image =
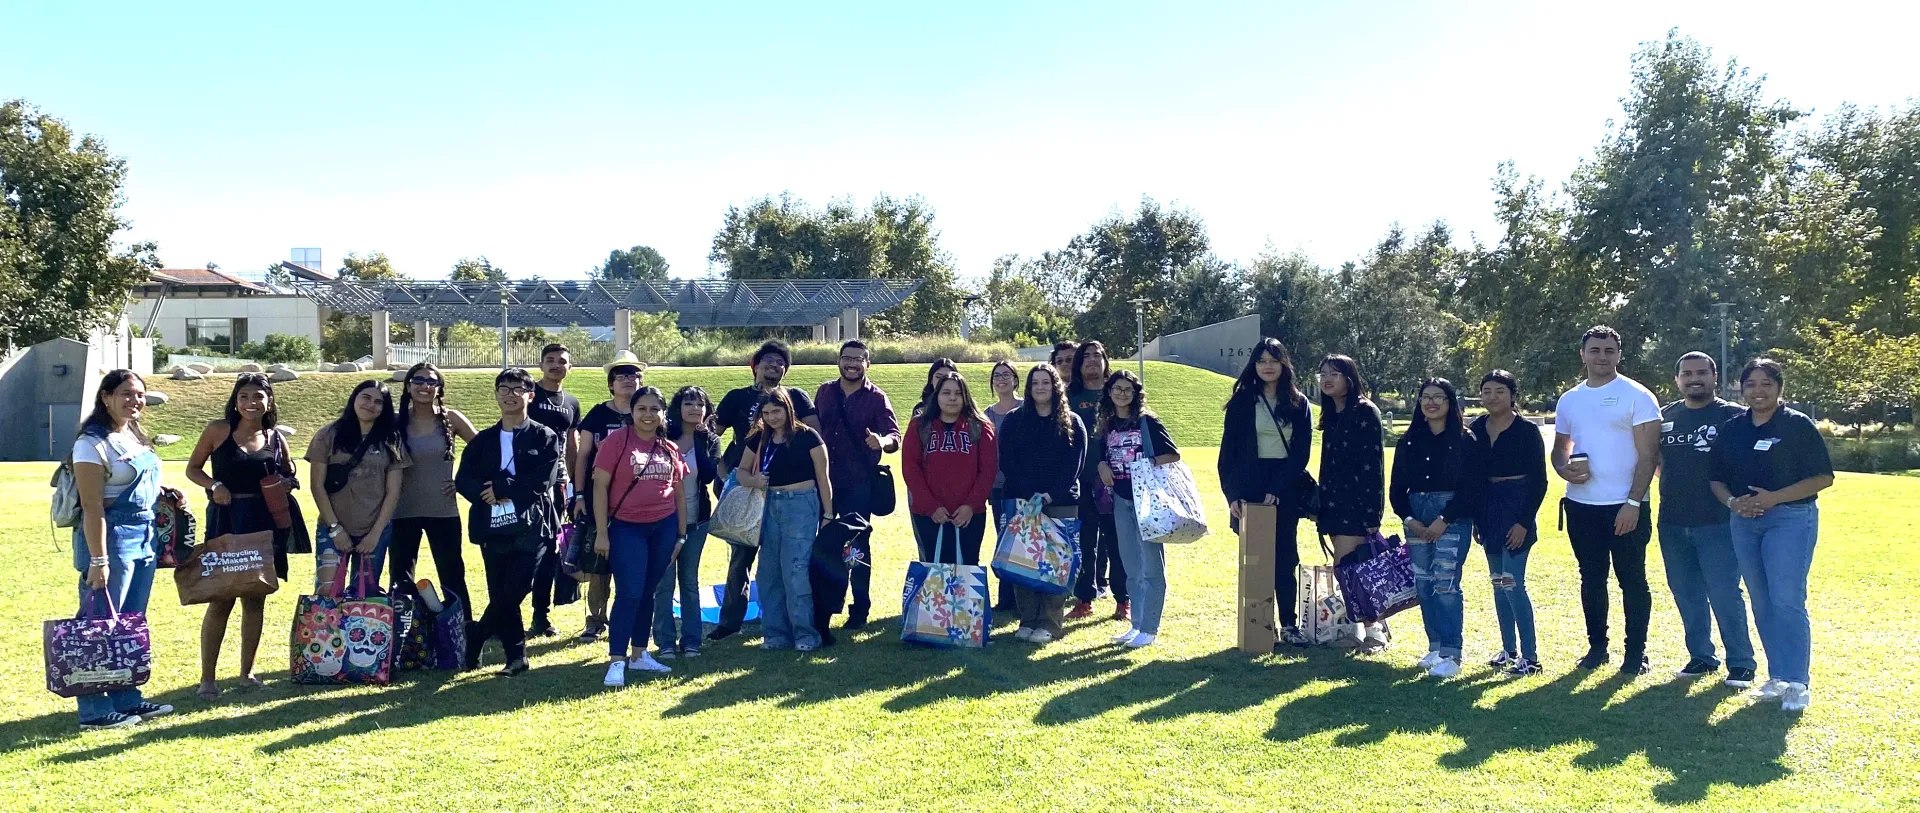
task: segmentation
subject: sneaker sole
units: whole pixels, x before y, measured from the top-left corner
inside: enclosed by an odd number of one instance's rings
[[[1728,679],[1723,681],[1724,685],[1735,688],[1746,689],[1752,687],[1753,681]]]
[[[92,731],[109,730],[117,728],[124,728],[137,726],[142,722],[142,718],[137,716],[130,716],[127,720],[114,724],[81,724],[81,731]]]

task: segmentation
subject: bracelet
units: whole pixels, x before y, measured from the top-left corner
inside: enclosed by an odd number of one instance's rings
[[[98,556],[90,558],[90,566],[101,567],[107,566],[109,562],[109,557],[105,556]]]

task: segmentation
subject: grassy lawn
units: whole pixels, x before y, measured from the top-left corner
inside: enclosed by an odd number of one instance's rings
[[[1178,443],[1211,447],[1219,443],[1224,405],[1233,381],[1217,374],[1177,364],[1150,362],[1147,366],[1148,403],[1165,422]],[[182,442],[161,449],[164,458],[185,460],[205,423],[220,416],[232,389],[232,376],[218,376],[196,382],[167,380],[157,375],[148,386],[169,396],[170,402],[149,412],[149,432],[181,435]],[[274,386],[281,422],[293,427],[305,438],[339,415],[354,387],[368,377],[385,378],[385,373],[307,374],[299,380]],[[650,369],[644,381],[670,396],[679,386],[701,385],[716,402],[729,390],[752,382],[747,368],[661,368]],[[455,371],[448,374],[447,402],[483,426],[499,417],[492,401],[493,372]],[[902,421],[919,397],[927,371],[926,365],[876,365],[870,370],[873,381],[889,394]],[[588,408],[608,398],[605,373],[596,368],[574,370],[566,385]],[[837,377],[837,367],[801,366],[790,369],[784,382],[813,394],[821,383]],[[987,382],[991,364],[962,364],[961,368],[982,407],[994,401]],[[1018,363],[1023,378],[1031,364]],[[304,451],[304,441],[294,445],[297,452]]]
[[[1107,646],[1114,622],[1077,622],[1066,639],[1040,650],[1003,636],[982,653],[914,649],[898,644],[893,601],[912,543],[900,515],[880,522],[876,623],[840,646],[809,657],[759,652],[753,627],[670,675],[611,692],[600,687],[603,648],[541,642],[528,675],[407,673],[391,688],[302,688],[286,681],[286,639],[296,597],[311,580],[311,559],[296,559],[292,581],[270,598],[261,669],[267,688],[228,691],[212,705],[193,697],[200,609],[178,607],[171,578],[158,580],[151,615],[157,663],[149,694],[180,712],[131,731],[80,734],[71,703],[42,690],[39,622],[72,612],[74,574],[45,527],[46,464],[0,464],[0,616],[0,682],[17,692],[0,717],[0,794],[6,810],[326,809],[331,806],[392,810],[822,809],[1391,809],[1604,810],[1686,806],[1704,810],[1887,809],[1920,804],[1920,718],[1909,690],[1920,535],[1910,523],[1920,484],[1909,478],[1846,474],[1823,501],[1825,530],[1813,577],[1817,698],[1803,718],[1749,702],[1716,682],[1687,683],[1668,677],[1684,658],[1678,622],[1664,587],[1656,588],[1652,649],[1657,673],[1638,680],[1570,670],[1583,645],[1573,561],[1550,516],[1531,572],[1547,674],[1514,682],[1494,678],[1481,663],[1497,648],[1483,560],[1467,565],[1469,669],[1450,683],[1417,679],[1411,664],[1425,651],[1416,611],[1396,619],[1397,646],[1376,658],[1313,649],[1250,658],[1233,650],[1235,552],[1215,490],[1211,449],[1187,451],[1221,529],[1200,543],[1170,551],[1171,594],[1160,644],[1134,652]],[[713,542],[703,563],[708,583],[723,579],[725,544]],[[221,673],[230,688],[237,658],[236,621]],[[563,634],[579,631],[578,606],[555,614]],[[472,585],[484,589],[478,557],[468,557]]]

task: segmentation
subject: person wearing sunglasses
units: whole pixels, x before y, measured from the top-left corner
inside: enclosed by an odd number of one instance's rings
[[[557,533],[552,492],[561,475],[563,440],[550,429],[528,417],[535,390],[535,380],[524,369],[506,369],[496,377],[494,395],[501,414],[499,422],[478,433],[463,453],[454,481],[459,494],[470,502],[469,535],[481,548],[490,603],[484,614],[468,630],[464,668],[478,669],[487,639],[499,638],[507,660],[502,674],[512,676],[527,672],[526,633],[520,607],[530,592],[545,540]]]
[[[461,524],[454,485],[455,440],[471,443],[478,431],[463,413],[444,404],[445,380],[437,367],[424,361],[409,369],[399,417],[401,445],[414,464],[403,470],[400,494],[392,522],[392,540],[389,550],[389,569],[395,582],[414,582],[422,536],[426,538],[437,571],[442,594],[459,598],[465,621],[472,621],[472,601],[467,587],[461,537]]]

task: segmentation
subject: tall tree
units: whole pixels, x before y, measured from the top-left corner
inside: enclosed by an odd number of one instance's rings
[[[1281,254],[1269,246],[1253,263],[1246,275],[1251,312],[1261,315],[1262,334],[1281,340],[1293,354],[1296,366],[1309,373],[1325,354],[1337,330],[1338,313],[1332,284],[1326,271],[1301,252]],[[1297,382],[1304,388],[1310,388],[1310,382],[1303,378]]]
[[[113,237],[128,225],[117,213],[124,200],[125,161],[109,155],[103,142],[92,136],[76,137],[64,122],[17,100],[0,104],[0,338],[24,346],[59,337],[72,337],[114,322],[127,306],[129,288],[145,281],[160,267],[154,243],[140,243],[116,250]]]
[[[636,245],[628,249],[615,249],[610,252],[605,262],[593,269],[590,273],[591,279],[618,281],[664,281],[669,279],[669,264],[657,250],[645,245]]]
[[[405,279],[404,275],[395,270],[384,252],[374,251],[363,258],[356,253],[350,252],[342,261],[342,266],[338,272],[341,277],[347,277],[367,281],[395,281]]]
[[[454,281],[483,282],[502,284],[509,280],[505,269],[493,265],[484,255],[476,259],[462,258],[453,265],[448,278]]]
[[[1853,289],[1861,307],[1858,317],[1865,327],[1903,335],[1920,334],[1920,100],[1886,114],[1845,104],[1819,129],[1803,137],[1802,152],[1819,166],[1853,183],[1849,206],[1872,216],[1878,231],[1866,242],[1867,261]]]
[[[1066,250],[1079,273],[1079,284],[1093,292],[1092,302],[1076,319],[1076,328],[1082,337],[1100,339],[1112,348],[1116,356],[1135,351],[1135,300],[1141,300],[1149,326],[1162,324],[1174,299],[1176,272],[1208,255],[1209,243],[1203,222],[1185,209],[1166,209],[1150,198],[1144,198],[1132,216],[1113,213],[1070,242]]]

